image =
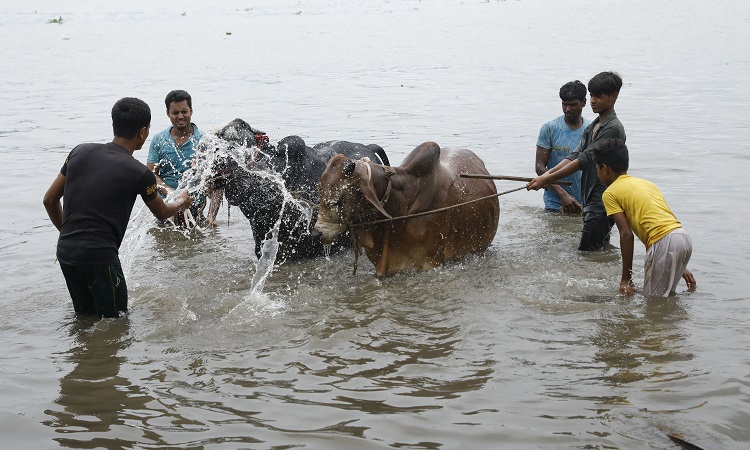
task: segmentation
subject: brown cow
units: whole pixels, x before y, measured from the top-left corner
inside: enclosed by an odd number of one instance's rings
[[[400,167],[387,167],[367,161],[349,159],[342,155],[335,155],[329,162],[319,182],[320,208],[316,229],[320,232],[324,244],[333,242],[337,235],[347,229],[351,229],[356,255],[361,246],[375,267],[377,276],[382,277],[410,269],[427,270],[449,261],[485,250],[491,243],[496,233],[499,219],[499,202],[494,181],[459,177],[460,173],[488,174],[483,161],[471,150],[442,148],[433,142],[427,142],[420,145],[407,156]],[[435,210],[447,208],[442,211],[410,218],[386,220]],[[487,196],[491,198],[459,206],[449,207]]]

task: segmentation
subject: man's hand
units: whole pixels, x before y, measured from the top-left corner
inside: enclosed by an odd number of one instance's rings
[[[171,191],[174,191],[174,189],[165,184],[158,184],[157,182],[157,192],[165,196],[165,197],[168,196]]]
[[[576,201],[574,197],[566,193],[565,195],[559,196],[562,204],[561,208],[561,212],[569,214],[582,214],[582,206]]]
[[[193,200],[193,199],[189,194],[187,190],[182,190],[184,191],[180,192],[175,200],[176,202],[181,203],[180,212],[184,211],[187,208],[192,204]]]
[[[530,182],[526,186],[527,190],[538,190],[545,187],[548,183],[548,177],[546,173],[535,178]]]
[[[692,292],[696,289],[696,280],[692,273],[687,269],[685,269],[682,274],[682,278],[684,279],[687,284],[688,290]]]

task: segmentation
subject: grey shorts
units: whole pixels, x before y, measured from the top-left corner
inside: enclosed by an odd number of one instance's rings
[[[646,253],[643,294],[646,296],[665,297],[673,295],[692,254],[692,242],[690,237],[681,227],[674,230],[653,244]]]

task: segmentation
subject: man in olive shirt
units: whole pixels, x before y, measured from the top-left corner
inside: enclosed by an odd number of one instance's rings
[[[51,221],[60,232],[57,248],[57,255],[76,313],[94,314],[100,317],[118,317],[120,312],[127,312],[127,289],[118,254],[136,198],[140,196],[157,219],[169,218],[192,201],[185,191],[174,202],[166,204],[157,193],[155,176],[146,166],[133,158],[133,152],[141,148],[149,134],[151,115],[147,103],[135,98],[124,98],[115,103],[112,111],[113,141],[106,144],[82,144],[75,147],[68,156],[61,170],[46,193],[43,202]]]
[[[583,224],[581,237],[578,249],[584,251],[600,250],[608,242],[613,222],[607,216],[602,200],[602,194],[606,188],[598,178],[592,152],[598,142],[608,139],[626,139],[625,131],[614,110],[614,106],[622,86],[622,78],[614,72],[600,72],[588,82],[591,109],[599,115],[585,130],[581,141],[576,149],[556,166],[534,179],[527,185],[527,189],[539,190],[550,183],[572,174],[579,170],[582,170],[581,185],[584,204],[583,209]]]

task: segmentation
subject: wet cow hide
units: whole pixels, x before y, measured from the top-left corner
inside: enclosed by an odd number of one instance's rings
[[[214,160],[213,165],[214,178],[207,184],[213,189],[221,189],[230,205],[239,207],[245,217],[249,220],[255,241],[255,254],[260,259],[263,241],[272,237],[272,230],[281,215],[281,222],[277,239],[280,246],[276,256],[277,263],[304,259],[324,255],[324,248],[319,235],[312,227],[317,219],[319,199],[318,182],[331,157],[336,154],[342,154],[352,159],[367,158],[374,163],[390,165],[383,148],[374,144],[366,145],[344,141],[328,141],[309,148],[300,136],[287,136],[275,145],[269,143],[265,133],[254,128],[241,119],[236,119],[216,131],[216,136],[226,142],[229,151]],[[349,245],[349,235],[341,235],[332,245],[331,251],[339,250]],[[284,201],[284,193],[290,193],[296,202]],[[278,183],[279,176],[282,181],[282,187]]]

